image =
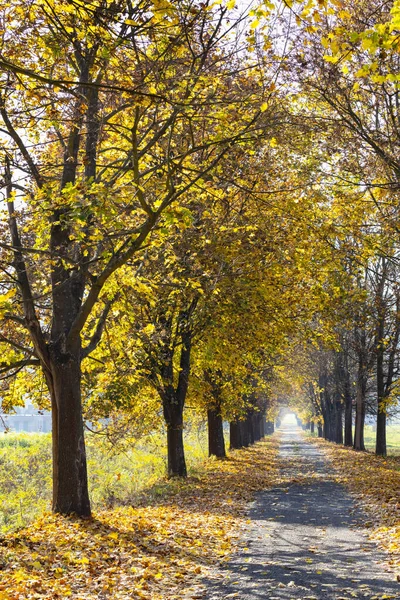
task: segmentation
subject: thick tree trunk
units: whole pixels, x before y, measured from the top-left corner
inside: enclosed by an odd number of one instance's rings
[[[187,477],[187,472],[184,452],[183,437],[183,403],[180,402],[176,392],[173,388],[170,388],[168,394],[163,399],[164,416],[167,428],[167,452],[168,462],[167,467],[168,477]]]
[[[386,414],[384,410],[379,410],[378,406],[377,420],[376,439],[376,455],[386,456],[387,452],[386,435]]]
[[[253,436],[254,442],[256,442],[260,440],[260,434],[259,417],[259,413],[257,412],[252,415],[252,424]]]
[[[236,420],[230,422],[230,449],[238,449],[243,447],[242,438],[242,430],[240,425],[240,421]]]
[[[183,413],[189,382],[192,334],[190,329],[183,329],[181,336],[182,343],[180,353],[180,357],[178,381],[175,388],[173,384],[173,353],[170,352],[170,348],[166,348],[165,357],[162,371],[163,375],[164,386],[161,392],[163,407],[164,418],[167,426],[167,436],[168,476],[173,477],[177,476],[182,477],[187,477],[187,472],[184,452],[183,435]],[[187,324],[188,312],[184,311],[180,315],[183,323]]]
[[[226,456],[222,415],[221,417],[220,407],[209,408],[207,412],[208,420],[208,442],[209,456],[215,456],[218,458],[225,458]]]
[[[172,426],[168,426],[167,431],[168,468],[168,477],[187,477],[187,472],[184,452],[183,437],[183,421],[180,425]]]
[[[174,476],[187,477],[187,472],[184,452],[183,437],[183,405],[179,403],[176,397],[176,393],[170,393],[164,401],[164,415],[167,427],[167,448],[168,466],[167,464],[168,477],[176,477]]]
[[[51,389],[53,426],[52,430],[53,446],[53,511],[62,514],[68,514],[75,513],[81,516],[87,516],[91,515],[87,483],[87,469],[81,401],[81,374],[80,361],[75,358],[80,355],[78,349],[73,352],[62,354],[53,351],[51,359]]]
[[[246,419],[239,422],[239,426],[241,430],[241,438],[242,446],[244,447],[248,447],[250,443],[250,434],[249,429],[248,420],[246,417]]]
[[[249,412],[247,416],[245,424],[248,434],[248,445],[253,445],[256,440],[255,441],[254,422],[254,417],[253,412]]]

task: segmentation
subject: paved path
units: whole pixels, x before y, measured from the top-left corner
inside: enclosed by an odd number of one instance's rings
[[[212,600],[235,598],[242,600],[289,600],[293,599],[314,600],[338,600],[400,598],[400,584],[395,581],[393,573],[387,572],[382,565],[383,555],[377,551],[375,545],[368,541],[364,531],[356,526],[356,516],[362,516],[347,491],[330,477],[329,468],[317,447],[302,437],[297,427],[282,429],[282,440],[280,455],[283,462],[285,483],[278,487],[259,493],[249,515],[250,521],[242,536],[242,551],[217,576],[220,580],[210,585],[207,599]]]

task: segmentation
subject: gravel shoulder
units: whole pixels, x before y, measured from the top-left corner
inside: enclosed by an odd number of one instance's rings
[[[215,572],[215,580],[208,582],[208,600],[218,600],[235,597],[244,600],[288,600],[301,599],[305,600],[400,599],[400,585],[384,566],[384,555],[377,550],[376,545],[368,540],[366,533],[359,525],[364,518],[351,495],[335,480],[321,451],[304,437],[298,428],[287,427],[281,430],[280,459],[282,463],[283,480],[281,485],[258,494],[251,507],[247,524],[241,536],[241,550],[223,569]]]

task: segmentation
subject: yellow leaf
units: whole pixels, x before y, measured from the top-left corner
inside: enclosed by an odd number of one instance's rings
[[[323,57],[325,61],[333,63],[337,63],[339,61],[339,57],[337,56],[324,55]]]

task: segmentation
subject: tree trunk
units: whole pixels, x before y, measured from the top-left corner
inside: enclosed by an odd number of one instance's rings
[[[254,426],[254,414],[253,412],[249,412],[246,419],[246,427],[248,434],[248,445],[253,445],[256,440],[255,441]]]
[[[223,428],[223,422],[220,410],[220,407],[209,408],[207,412],[208,420],[208,440],[209,456],[215,456],[218,458],[226,458],[224,435]]]
[[[330,417],[330,413],[329,406],[328,408],[324,408],[323,413],[323,435],[325,440],[331,440],[331,428]]]
[[[245,420],[239,421],[239,426],[241,430],[241,438],[242,446],[244,447],[248,447],[250,443],[250,435],[248,423],[248,419],[246,418]]]
[[[336,425],[335,432],[335,439],[334,441],[338,444],[343,444],[343,407],[341,402],[340,400],[336,402],[336,408],[335,427]]]
[[[252,425],[254,442],[256,442],[260,440],[260,432],[259,417],[259,413],[255,412],[252,417]]]
[[[384,403],[385,403],[385,386],[384,363],[384,331],[385,319],[383,310],[381,307],[380,317],[378,321],[376,345],[376,370],[377,392],[377,418],[376,441],[376,455],[386,456],[387,449],[386,446],[386,415]]]
[[[274,433],[275,429],[275,425],[273,421],[267,421],[266,424],[266,433],[267,435],[271,435]]]
[[[238,449],[243,447],[242,438],[242,430],[240,425],[240,421],[236,419],[235,421],[231,421],[230,424],[230,449]]]
[[[183,437],[183,405],[178,400],[175,390],[170,389],[168,394],[163,399],[164,416],[167,427],[167,451],[168,463],[167,467],[168,477],[187,477],[187,472],[184,452]]]
[[[381,275],[377,282],[376,300],[378,316],[377,322],[375,342],[376,360],[377,405],[376,453],[378,455],[386,456],[386,428],[385,395],[385,376],[384,371],[385,337],[386,303],[384,297],[384,293],[386,278],[386,260],[382,257],[381,268]],[[388,374],[389,376],[390,367],[388,367]]]
[[[318,437],[320,438],[324,437],[323,432],[323,427],[319,422],[317,427],[318,431]]]
[[[386,413],[384,410],[380,410],[378,405],[377,421],[376,440],[376,455],[386,456],[387,452],[386,437]]]
[[[359,365],[357,381],[356,410],[356,412],[354,442],[354,449],[360,451],[365,451],[364,436],[365,408],[365,394],[366,392],[365,369],[362,358],[359,361]]]
[[[87,516],[91,515],[87,483],[87,475],[86,458],[81,401],[81,375],[80,360],[75,358],[79,355],[79,350],[62,354],[53,348],[51,360],[51,378],[52,416],[53,426],[52,430],[53,452],[53,512],[64,514],[76,513],[81,516]]]
[[[356,334],[358,341],[358,359],[357,378],[356,401],[356,415],[355,422],[354,449],[358,451],[365,451],[364,436],[365,408],[365,402],[368,378],[367,353],[367,348],[366,333],[364,327],[359,330],[356,330]]]
[[[344,445],[352,447],[353,443],[352,422],[352,400],[350,379],[350,375],[348,365],[348,354],[346,351],[344,359],[344,394],[345,412],[344,435]]]
[[[266,422],[265,418],[265,414],[263,411],[259,416],[259,429],[260,439],[262,439],[265,437],[266,433],[265,428]]]
[[[173,477],[177,476],[182,477],[187,477],[187,472],[184,452],[183,437],[183,413],[189,382],[192,333],[190,329],[184,328],[180,335],[182,341],[179,368],[178,382],[175,389],[173,382],[173,355],[167,347],[165,354],[165,359],[162,372],[163,374],[164,386],[161,393],[164,417],[167,427],[168,476]],[[187,326],[187,322],[188,314],[186,310],[181,313],[182,322]]]
[[[164,408],[164,416],[167,427],[167,441],[168,463],[168,477],[186,477],[187,475],[184,446],[183,448],[183,404],[180,404],[174,391],[170,389],[170,393],[165,397],[163,402]]]
[[[311,421],[310,426],[310,433],[313,434],[314,434],[315,429],[315,425],[314,421]]]
[[[168,463],[168,477],[187,477],[187,472],[184,452],[183,437],[183,422],[180,426],[172,427],[168,427],[167,432]]]

